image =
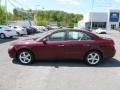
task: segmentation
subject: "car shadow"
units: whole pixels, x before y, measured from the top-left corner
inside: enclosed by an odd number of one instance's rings
[[[60,67],[91,67],[93,66],[89,66],[82,63],[84,62],[76,61],[37,61],[32,64],[26,66],[46,66],[59,68]],[[120,60],[119,60],[112,58],[108,60],[106,60],[102,63],[96,66],[93,67],[120,67]],[[11,61],[15,64],[19,64],[20,65],[17,60],[16,60]]]
[[[4,39],[0,39],[0,44],[5,43],[11,41],[17,40],[19,38],[6,38]]]

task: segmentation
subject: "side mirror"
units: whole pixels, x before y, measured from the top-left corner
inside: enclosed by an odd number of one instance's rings
[[[48,44],[45,42],[47,42],[47,38],[45,38],[42,40],[44,44]]]

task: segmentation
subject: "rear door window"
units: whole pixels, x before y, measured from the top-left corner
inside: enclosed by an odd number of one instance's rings
[[[86,34],[82,32],[75,31],[71,31],[69,32],[68,33],[68,39],[66,40],[91,40],[91,37]]]

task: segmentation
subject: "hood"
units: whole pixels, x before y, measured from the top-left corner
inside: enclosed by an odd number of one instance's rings
[[[24,41],[19,41],[12,43],[13,46],[22,45],[28,45],[39,44],[37,43],[42,44],[42,42],[38,42],[33,40],[22,40]]]

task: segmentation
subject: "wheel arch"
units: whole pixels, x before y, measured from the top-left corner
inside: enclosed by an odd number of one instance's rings
[[[90,50],[86,53],[85,54],[83,60],[85,59],[87,55],[91,52],[98,52],[101,56],[102,60],[104,56],[103,55],[102,51],[93,49],[91,50]]]
[[[2,32],[3,33],[0,33],[1,34],[6,34]]]
[[[2,34],[4,34],[6,38],[6,34],[2,32],[1,34],[0,32],[0,36]]]
[[[26,50],[30,52],[33,56],[34,59],[36,59],[35,54],[28,48],[21,48],[17,50],[16,57],[16,59],[19,53],[20,52],[24,50]]]

